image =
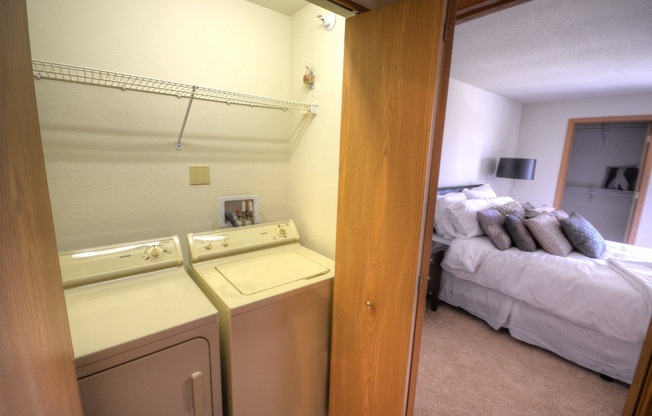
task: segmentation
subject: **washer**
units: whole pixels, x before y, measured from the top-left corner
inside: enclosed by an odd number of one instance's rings
[[[188,235],[191,275],[219,311],[225,408],[231,416],[265,415],[270,416],[311,416],[327,414],[327,400],[334,261],[300,245],[298,232],[292,220],[280,222],[226,229]]]
[[[219,357],[218,316],[215,308],[183,269],[183,256],[177,236],[61,253],[59,257],[79,385],[84,413],[103,416],[160,415],[222,415],[221,384]]]

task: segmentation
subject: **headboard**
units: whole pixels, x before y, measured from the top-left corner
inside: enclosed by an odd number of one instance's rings
[[[480,184],[472,184],[474,185],[458,186],[446,187],[438,188],[437,193],[437,195],[444,195],[450,193],[456,192],[460,192],[465,189],[471,189],[482,185]]]

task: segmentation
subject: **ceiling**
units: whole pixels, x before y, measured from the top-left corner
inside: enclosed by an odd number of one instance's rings
[[[248,1],[278,12],[286,15],[291,16],[306,5],[308,3],[304,0],[246,0]]]
[[[652,93],[652,0],[533,0],[523,4],[456,25],[451,76],[457,80],[523,103],[542,102],[625,94]],[[307,4],[305,0],[247,0],[290,16]]]
[[[612,95],[652,92],[652,0],[534,0],[524,4],[457,25],[455,31],[451,77],[455,79],[523,103],[542,102]]]

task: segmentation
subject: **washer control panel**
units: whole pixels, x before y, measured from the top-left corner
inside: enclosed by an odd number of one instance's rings
[[[124,277],[170,267],[181,266],[183,262],[183,256],[177,236],[173,236],[154,240],[139,241],[116,245],[103,246],[94,248],[60,253],[59,260],[64,287],[83,285],[114,278]]]
[[[298,241],[300,237],[293,220],[281,221],[283,222],[261,224],[249,226],[237,227],[199,233],[189,234],[188,238],[189,254],[193,262],[260,249],[266,247]]]

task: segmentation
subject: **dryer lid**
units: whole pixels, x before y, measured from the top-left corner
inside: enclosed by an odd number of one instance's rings
[[[294,251],[283,251],[223,264],[216,266],[216,270],[220,273],[243,295],[249,295],[300,280],[309,279],[328,273],[330,269]]]

